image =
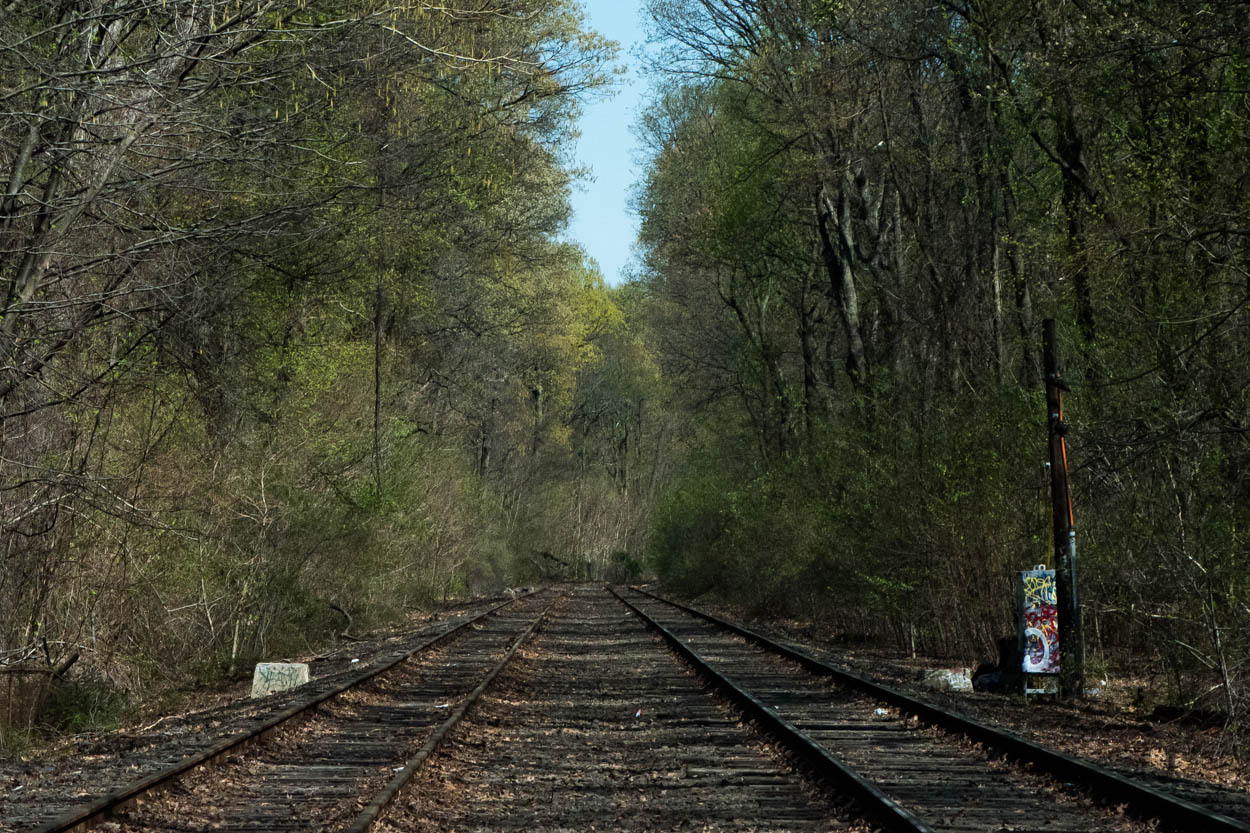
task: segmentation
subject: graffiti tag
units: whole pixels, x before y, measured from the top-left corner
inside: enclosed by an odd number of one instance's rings
[[[1023,597],[1022,604],[1022,627],[1024,639],[1024,649],[1022,663],[1023,672],[1033,674],[1058,674],[1060,669],[1057,598],[1054,570],[1034,570],[1022,572]]]

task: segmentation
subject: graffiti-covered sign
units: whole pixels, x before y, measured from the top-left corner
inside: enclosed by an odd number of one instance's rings
[[[1040,567],[1021,572],[1022,589],[1021,624],[1023,647],[1022,671],[1027,674],[1058,674],[1060,670],[1060,653],[1058,635],[1058,616],[1055,571]]]

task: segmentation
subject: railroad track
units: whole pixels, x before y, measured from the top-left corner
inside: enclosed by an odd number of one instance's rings
[[[155,750],[157,765],[145,767],[149,774],[107,794],[64,808],[53,819],[22,827],[5,818],[6,826],[44,833],[60,833],[106,823],[114,830],[281,830],[325,827],[347,828],[380,792],[391,788],[394,777],[465,709],[486,678],[492,678],[519,644],[534,629],[561,591],[548,590],[497,605],[366,669],[312,697],[300,700],[257,724],[186,755],[180,748]]]
[[[221,738],[254,730],[281,712],[306,703],[361,675],[365,670],[418,650],[469,620],[498,607],[504,598],[468,604],[437,621],[410,632],[356,641],[309,662],[313,680],[305,686],[263,698],[236,700],[185,714],[168,716],[144,727],[83,738],[53,762],[35,760],[25,767],[10,766],[0,789],[0,832],[30,830],[69,812],[74,807],[122,790],[136,781],[166,769],[219,743]]]
[[[1243,794],[1226,790],[1225,801],[1213,807],[1199,805],[1093,763],[1059,753],[830,666],[804,653],[702,612],[635,589],[616,591],[618,596],[690,663],[777,735],[806,763],[854,794],[864,808],[883,826],[896,830],[1103,830],[1129,822],[1117,814],[1121,810],[1152,825],[1195,833],[1211,831],[1250,832],[1246,817],[1230,817],[1230,808],[1247,812]],[[1117,807],[1115,819],[1089,805],[1089,798]],[[1004,755],[1017,764],[1007,767],[996,759]]]
[[[740,717],[677,661],[652,633],[603,588],[584,585],[556,606],[540,634],[528,644],[407,790],[378,821],[377,833],[565,831],[756,831],[807,833],[864,828],[839,821],[846,809],[823,795],[741,723]]]
[[[956,730],[932,728],[938,718],[894,691],[866,693],[869,681],[840,679],[816,660],[643,592],[583,585],[571,590],[547,591],[504,604],[409,649],[403,657],[374,666],[351,685],[336,685],[284,719],[213,744],[192,757],[215,764],[210,768],[185,761],[50,822],[15,829],[54,833],[102,823],[114,831],[279,831],[291,829],[360,833],[425,833],[429,831],[609,830],[807,831],[883,829],[911,831],[1156,831],[1157,808],[1121,803],[1151,819],[1143,822],[1043,776],[999,760]],[[1189,833],[1250,829],[1244,823],[1208,815],[1180,826]]]

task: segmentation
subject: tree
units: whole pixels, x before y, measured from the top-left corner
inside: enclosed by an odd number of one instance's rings
[[[91,635],[89,668],[138,679],[164,672],[143,664],[150,656],[189,657],[209,646],[201,671],[213,673],[341,626],[330,602],[368,622],[471,580],[498,584],[509,577],[508,518],[492,497],[499,484],[477,476],[467,454],[472,428],[449,413],[435,380],[468,387],[461,364],[481,351],[538,379],[559,375],[568,350],[560,340],[580,327],[570,300],[580,255],[553,241],[567,213],[568,173],[557,145],[567,137],[579,99],[604,84],[615,47],[586,30],[573,4],[516,0],[501,8],[472,0],[452,7],[420,3],[133,3],[10,4],[0,8],[0,160],[7,175],[0,233],[0,417],[5,561],[0,571],[2,648],[21,652],[40,636],[64,650]],[[550,408],[531,434],[558,437],[568,409]],[[525,402],[513,401],[506,418],[519,424],[533,417]]]
[[[825,580],[824,603],[835,598],[849,628],[880,611],[900,639],[918,633],[915,617],[960,625],[937,643],[989,648],[995,630],[1007,625],[1010,572],[1044,557],[1034,460],[1041,461],[1038,313],[1058,318],[1070,361],[1073,447],[1089,610],[1115,651],[1152,653],[1172,677],[1172,696],[1183,702],[1217,701],[1233,724],[1244,709],[1245,669],[1231,659],[1229,635],[1242,629],[1245,593],[1237,566],[1247,434],[1235,415],[1245,410],[1245,208],[1243,196],[1245,20],[1182,4],[885,3],[872,6],[799,0],[657,0],[650,5],[668,86],[642,125],[654,155],[639,199],[647,270],[642,282],[662,323],[661,362],[719,394],[684,403],[693,420],[721,429],[704,454],[714,462],[684,481],[660,515],[656,557],[674,581],[704,576],[747,603],[798,598]],[[796,414],[802,400],[806,426],[785,442],[766,414]],[[766,519],[793,515],[789,555],[779,555]],[[751,465],[724,465],[751,449]],[[1146,576],[1169,575],[1165,592]],[[735,406],[726,392],[752,391]],[[705,529],[694,543],[682,530]]]

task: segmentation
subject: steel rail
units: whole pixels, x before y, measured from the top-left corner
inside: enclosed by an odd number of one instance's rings
[[[1123,776],[1095,763],[1053,750],[1009,732],[948,711],[938,706],[856,674],[827,664],[801,649],[780,643],[747,628],[692,607],[631,585],[632,591],[700,618],[799,664],[812,673],[830,678],[839,684],[859,691],[917,717],[923,722],[966,737],[1014,760],[1031,764],[1038,770],[1065,782],[1078,785],[1097,797],[1126,804],[1129,811],[1139,816],[1162,821],[1172,827],[1205,833],[1250,833],[1250,825]]]
[[[44,825],[33,829],[30,833],[69,833],[86,830],[131,805],[141,798],[155,793],[171,785],[179,778],[194,769],[212,764],[227,754],[238,751],[269,737],[280,727],[296,718],[310,714],[316,707],[388,671],[422,652],[438,646],[472,626],[519,600],[537,594],[540,590],[499,603],[480,614],[429,638],[395,658],[371,666],[363,673],[339,684],[308,701],[290,706],[254,728],[231,736],[160,771],[138,780],[122,788],[72,810]]]
[[[609,588],[619,601],[659,635],[703,677],[807,766],[818,776],[832,781],[848,792],[875,821],[893,833],[934,833],[933,829],[913,813],[900,805],[869,780],[835,757],[826,749],[782,717],[772,708],[716,670],[699,654],[669,630],[623,596],[614,588]]]
[[[547,616],[561,596],[551,602],[515,641],[503,657],[479,684],[426,741],[420,749],[361,812],[345,833],[365,833],[405,785],[437,750],[449,734],[468,714],[483,694]]]

